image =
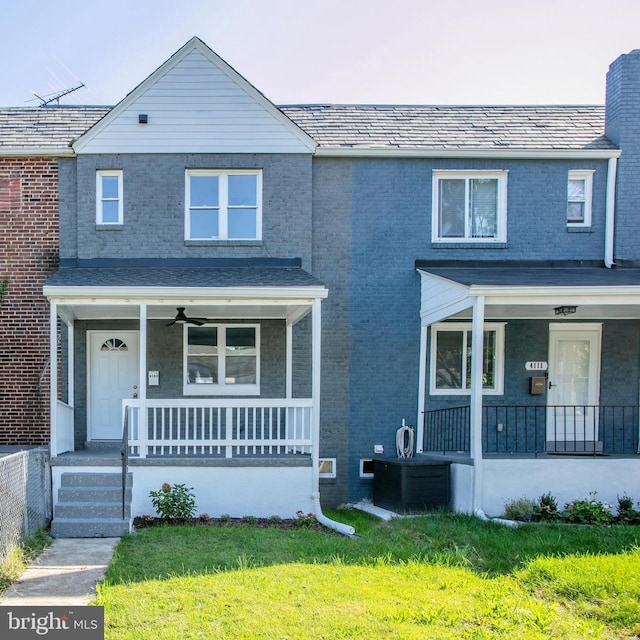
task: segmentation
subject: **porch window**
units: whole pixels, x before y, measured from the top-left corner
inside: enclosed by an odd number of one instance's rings
[[[431,339],[430,378],[430,394],[435,395],[458,395],[470,393],[471,379],[471,358],[472,340],[471,323],[444,323],[432,326]],[[503,394],[504,382],[504,324],[498,323],[485,324],[483,347],[483,389],[485,394]]]
[[[568,172],[567,201],[567,226],[580,226],[587,227],[591,226],[591,211],[593,171],[574,170]]]
[[[261,172],[256,170],[215,171],[211,170],[188,170],[186,174],[186,240],[260,240],[262,236],[262,189]]]
[[[123,203],[122,190],[123,174],[122,170],[99,170],[96,174],[97,185],[96,192],[96,224],[101,225],[123,225]]]
[[[259,325],[240,324],[236,325],[220,325],[193,326],[185,325],[184,334],[185,343],[184,354],[185,381],[184,390],[185,395],[213,395],[217,394],[236,395],[259,395]]]
[[[465,171],[438,171],[433,173],[433,203],[432,238],[434,242],[506,242],[506,191],[507,173],[503,171],[473,172]]]

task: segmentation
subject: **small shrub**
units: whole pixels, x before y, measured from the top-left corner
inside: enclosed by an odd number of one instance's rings
[[[506,519],[521,521],[530,521],[537,510],[537,506],[534,501],[525,497],[522,497],[505,502],[505,506],[504,515]]]
[[[609,509],[609,505],[601,501],[596,499],[596,492],[591,492],[586,499],[578,500],[576,499],[565,505],[564,510],[561,515],[566,522],[578,524],[609,524],[613,521],[613,517]]]
[[[626,495],[618,496],[617,515],[617,521],[622,524],[640,524],[640,511],[634,510],[634,503],[633,499]]]
[[[310,527],[316,523],[316,519],[313,513],[309,513],[305,514],[303,511],[299,510],[296,513],[295,524],[300,527]]]
[[[203,513],[199,515],[198,518],[201,523],[207,523],[211,520],[211,516],[210,515],[206,513]]]
[[[540,496],[536,511],[537,518],[541,520],[550,521],[558,519],[559,517],[558,507],[556,498],[550,493],[547,493]]]
[[[271,515],[268,520],[271,525],[279,525],[282,523],[282,519],[280,516],[276,515]]]
[[[224,523],[230,522],[231,520],[231,516],[228,514],[221,514],[219,518],[220,521]]]
[[[193,488],[188,488],[183,484],[179,484],[171,485],[165,482],[160,489],[151,491],[150,494],[153,505],[160,517],[164,519],[177,519],[184,520],[193,518],[196,509],[196,505],[193,493]]]
[[[257,523],[257,518],[254,516],[248,515],[246,515],[242,517],[242,522],[245,524],[253,525]]]

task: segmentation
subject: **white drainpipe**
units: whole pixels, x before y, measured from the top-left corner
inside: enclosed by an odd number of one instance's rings
[[[610,158],[608,162],[605,219],[605,236],[604,263],[607,268],[611,268],[615,266],[614,257],[615,210],[616,181],[617,165],[617,158]]]

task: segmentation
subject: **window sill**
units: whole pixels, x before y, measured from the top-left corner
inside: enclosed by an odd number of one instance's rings
[[[567,228],[567,232],[570,233],[593,233],[593,230],[591,226],[575,226],[571,225],[570,227],[568,224]]]
[[[234,247],[263,246],[263,240],[219,240],[185,240],[185,246],[189,247],[216,246]]]
[[[121,231],[125,226],[121,223],[117,223],[115,224],[96,224],[95,228],[99,231]]]
[[[183,396],[260,396],[260,389],[259,385],[223,385],[201,384],[193,384],[183,386]]]
[[[507,242],[431,242],[431,249],[482,249],[484,250],[489,249],[506,249],[508,246]]]

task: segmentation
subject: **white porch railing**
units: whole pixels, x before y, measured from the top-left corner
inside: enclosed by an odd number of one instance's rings
[[[313,445],[312,430],[312,399],[126,399],[123,407],[128,411],[129,437],[129,455],[141,458],[167,456],[230,458],[252,456],[278,456],[294,454],[311,454]]]

